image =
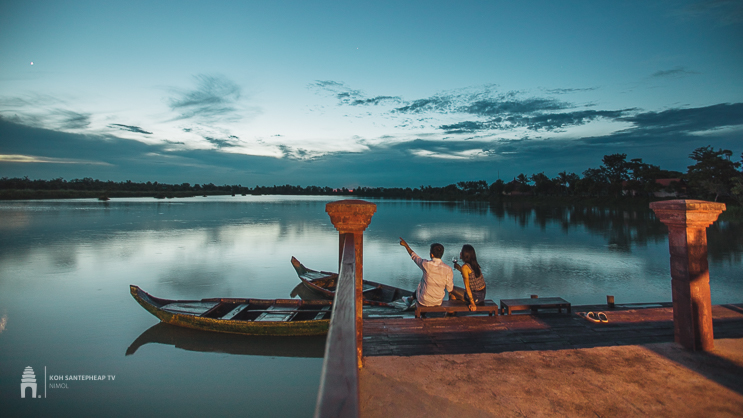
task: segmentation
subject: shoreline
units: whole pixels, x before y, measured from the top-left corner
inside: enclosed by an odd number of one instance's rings
[[[0,190],[0,201],[41,200],[66,199],[98,199],[103,201],[118,198],[145,198],[162,199],[185,198],[205,196],[257,196],[270,195],[293,196],[326,196],[339,199],[361,199],[404,200],[428,202],[457,203],[466,202],[496,204],[511,204],[536,206],[570,206],[593,207],[608,207],[632,210],[649,210],[649,204],[656,201],[673,200],[669,199],[642,197],[617,197],[603,196],[599,197],[569,196],[461,196],[455,198],[451,196],[424,199],[399,196],[374,196],[351,192],[341,191],[331,194],[258,193],[232,193],[221,191],[212,191],[196,193],[192,191],[127,191],[93,190],[88,191],[72,190]],[[720,216],[719,220],[726,221],[743,221],[743,206],[737,205],[733,202],[725,202],[727,209]]]

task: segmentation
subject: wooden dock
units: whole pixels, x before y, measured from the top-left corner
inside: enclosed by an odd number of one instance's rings
[[[363,356],[407,356],[441,354],[496,353],[509,351],[542,350],[649,344],[674,341],[673,309],[671,303],[644,305],[618,305],[613,309],[608,309],[606,305],[573,306],[573,314],[544,311],[534,315],[530,314],[503,315],[494,317],[479,315],[420,319],[408,318],[364,318]],[[713,305],[712,310],[715,338],[743,338],[743,304]],[[577,312],[606,312],[610,323],[594,323],[578,316]]]

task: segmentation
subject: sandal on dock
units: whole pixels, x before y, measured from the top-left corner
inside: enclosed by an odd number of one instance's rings
[[[603,312],[598,312],[596,315],[600,322],[603,323],[608,323],[609,321],[607,315]]]
[[[578,312],[577,315],[592,322],[597,323],[602,322],[599,318],[596,313],[591,312],[585,313],[587,312]]]

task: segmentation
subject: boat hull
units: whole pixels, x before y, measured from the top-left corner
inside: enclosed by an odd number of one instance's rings
[[[328,300],[332,300],[334,298],[338,275],[336,273],[321,271],[317,271],[307,268],[299,262],[296,258],[292,257],[292,264],[298,276],[307,289],[311,290],[313,294]],[[380,283],[364,280],[363,283],[363,301],[364,305],[389,307],[394,307],[389,303],[405,296],[409,297],[414,295],[414,292]]]
[[[309,302],[291,299],[264,300],[258,299],[239,299],[225,298],[194,300],[172,300],[156,298],[136,286],[130,285],[130,291],[135,300],[146,310],[165,323],[182,327],[207,331],[251,335],[297,336],[302,335],[322,335],[327,334],[332,302],[324,301],[315,301]],[[235,319],[226,319],[207,316],[223,306],[227,308],[242,306],[241,304],[256,304],[262,306],[279,306],[285,310],[278,310],[279,314],[293,310],[301,314],[310,313],[323,310],[328,313],[321,319],[297,320],[256,321],[245,319],[235,315]],[[177,307],[181,311],[174,311]]]

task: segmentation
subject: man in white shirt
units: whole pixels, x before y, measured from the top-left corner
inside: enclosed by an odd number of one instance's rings
[[[453,271],[451,267],[441,261],[444,251],[443,245],[436,243],[432,244],[430,248],[430,254],[431,260],[425,260],[418,256],[410,247],[404,239],[400,238],[400,245],[405,247],[412,259],[418,266],[423,271],[423,275],[415,293],[417,301],[421,306],[440,306],[445,295],[445,291],[451,292],[453,288]]]

